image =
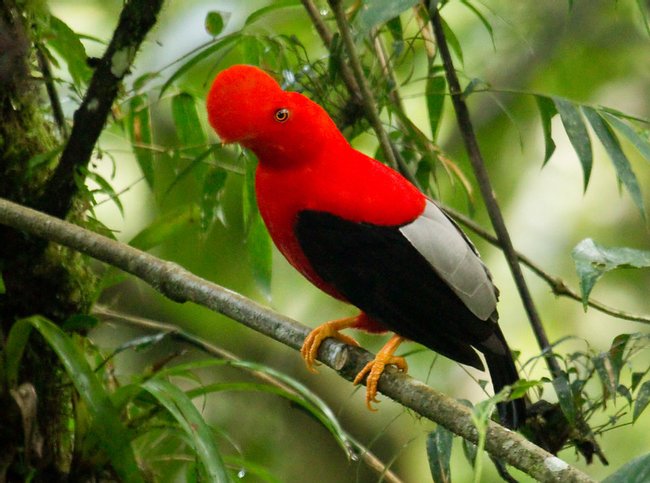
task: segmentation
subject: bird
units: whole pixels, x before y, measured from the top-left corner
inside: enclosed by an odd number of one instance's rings
[[[351,345],[358,345],[355,339],[340,331],[350,328],[373,333],[393,332],[389,340],[355,378],[355,385],[366,380],[366,405],[370,410],[377,401],[378,382],[387,365],[392,365],[405,372],[409,369],[406,360],[394,353],[404,340],[414,341],[459,363],[483,370],[484,365],[476,350],[483,354],[496,392],[518,380],[519,375],[506,340],[498,324],[497,300],[498,293],[491,276],[471,241],[436,203],[395,170],[353,148],[322,106],[297,92],[285,91],[273,77],[258,67],[238,64],[228,67],[217,74],[208,92],[206,103],[208,120],[223,144],[236,143],[256,154],[255,191],[259,212],[275,245],[293,267],[323,292],[360,309],[357,315],[327,322],[310,331],[300,351],[309,370],[313,371],[320,345],[329,336]],[[500,422],[510,428],[518,428],[525,419],[525,404],[522,398],[500,402],[497,406]]]

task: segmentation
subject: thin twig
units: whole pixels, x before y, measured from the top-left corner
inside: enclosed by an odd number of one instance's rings
[[[279,314],[237,293],[201,278],[174,263],[165,261],[129,246],[45,214],[0,198],[0,223],[76,250],[134,275],[150,285],[167,297],[178,302],[191,301],[227,316],[298,351],[310,329],[285,316]],[[380,377],[379,389],[382,393],[426,418],[442,425],[454,433],[474,443],[478,442],[478,432],[473,422],[470,409],[456,400],[438,392],[404,373],[389,370]],[[492,455],[542,481],[583,482],[593,481],[590,477],[517,434],[491,421],[487,427],[486,450]],[[352,380],[373,356],[361,348],[349,346],[330,338],[323,343],[319,352],[319,360],[336,370],[344,378]]]
[[[37,60],[45,83],[46,89],[52,110],[53,116],[62,138],[65,139],[68,135],[66,122],[61,103],[54,82],[49,60],[45,54],[43,46],[39,43],[35,43],[35,48]]]
[[[114,311],[97,303],[92,310],[94,315],[98,316],[105,321],[109,321],[148,330],[168,333],[175,338],[217,358],[235,362],[242,361],[235,354],[184,331],[173,325],[150,319]],[[372,469],[386,481],[390,483],[401,483],[402,481],[394,472],[373,453],[347,433],[345,437],[355,445],[356,454]],[[265,372],[251,370],[247,372],[263,382],[281,389],[286,392],[295,394],[294,390],[275,377]]]

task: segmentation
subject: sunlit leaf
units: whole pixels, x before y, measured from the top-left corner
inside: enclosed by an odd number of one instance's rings
[[[626,268],[645,268],[650,267],[650,252],[624,247],[619,247],[609,248],[599,245],[588,237],[573,248],[572,255],[580,282],[583,304],[586,308],[589,295],[598,279],[607,272],[615,269]]]
[[[270,298],[271,294],[272,260],[272,243],[269,235],[259,214],[255,214],[249,227],[247,239],[247,246],[252,268],[254,278],[258,287],[267,298]]]
[[[230,481],[226,468],[217,449],[212,431],[187,395],[176,386],[167,381],[157,378],[149,380],[142,384],[142,388],[146,390],[156,398],[167,410],[179,424],[193,445],[204,473],[205,482],[225,483]]]
[[[633,412],[633,421],[636,421],[638,418],[646,408],[650,402],[650,381],[645,381],[641,386],[637,394]]]
[[[132,238],[128,244],[141,250],[146,251],[161,244],[172,237],[187,230],[188,226],[197,222],[200,218],[200,213],[199,208],[195,205],[181,206],[161,216],[157,217],[154,221]]]
[[[220,195],[225,185],[227,175],[227,171],[219,167],[215,167],[209,170],[205,177],[202,189],[201,204],[200,223],[201,229],[205,232],[209,228],[216,216]]]
[[[128,431],[122,422],[106,391],[88,364],[84,354],[61,329],[51,322],[41,317],[36,316],[18,321],[12,328],[28,335],[31,327],[35,328],[43,337],[54,351],[61,362],[92,418],[92,426],[89,433],[90,437],[95,438],[108,457],[114,470],[121,481],[143,482],[134,456]]]
[[[128,119],[128,126],[130,138],[134,144],[133,149],[135,157],[148,185],[153,188],[154,180],[154,155],[151,146],[153,141],[152,136],[150,112],[147,95],[144,94],[133,97],[130,102],[130,109],[131,113]]]
[[[557,97],[553,97],[553,101],[557,110],[559,113],[564,127],[568,137],[580,161],[583,171],[584,187],[585,191],[589,182],[593,161],[593,156],[590,138],[586,126],[578,108],[571,102],[565,99]]]
[[[536,96],[535,98],[540,115],[544,137],[545,145],[545,152],[543,164],[544,166],[553,154],[556,148],[555,142],[552,137],[552,119],[557,113],[555,105],[550,98],[543,96]]]
[[[635,147],[642,156],[648,161],[650,161],[650,142],[642,137],[628,124],[621,119],[610,112],[603,112],[600,114],[605,117],[608,123],[620,133],[624,135]]]
[[[361,34],[365,35],[374,28],[387,21],[396,17],[406,10],[417,4],[419,0],[363,0],[355,21],[356,26]]]
[[[603,480],[602,483],[647,483],[650,479],[650,453],[633,459],[624,465],[615,472]]]
[[[451,474],[450,463],[453,438],[453,434],[448,430],[439,424],[434,431],[430,432],[427,436],[426,444],[428,461],[432,477],[435,483],[451,483]]]
[[[618,139],[609,126],[603,119],[597,111],[584,105],[582,109],[613,163],[619,180],[625,186],[644,219],[646,217],[643,199],[637,177],[632,170],[630,163],[622,149]]]
[[[430,128],[431,128],[432,138],[434,141],[437,137],[441,122],[446,94],[446,82],[443,76],[430,76],[427,79],[425,90]]]
[[[6,292],[6,288],[3,276],[1,270],[0,273],[0,295],[4,295]]]
[[[68,66],[68,70],[75,85],[81,86],[87,83],[93,73],[87,63],[87,57],[85,49],[78,35],[64,22],[55,16],[51,15],[49,19],[49,30],[50,35],[47,41],[48,45],[58,53],[64,60]]]
[[[204,23],[206,31],[210,36],[216,37],[222,32],[225,25],[225,23],[222,12],[217,11],[209,11],[206,16]]]
[[[301,7],[299,0],[276,0],[270,5],[265,6],[253,12],[246,18],[245,22],[245,26],[248,26],[258,21],[270,13],[276,10],[289,7]]]
[[[644,0],[637,0],[636,3],[640,14],[642,19],[643,24],[647,34],[650,36],[650,22],[648,16],[648,3]]]

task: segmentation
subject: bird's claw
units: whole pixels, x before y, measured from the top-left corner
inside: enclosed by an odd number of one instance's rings
[[[331,337],[336,339],[348,345],[359,346],[359,343],[351,337],[340,333],[338,329],[345,328],[350,325],[349,319],[340,320],[328,322],[312,330],[305,339],[300,351],[308,370],[313,373],[319,372],[313,366],[319,364],[317,360],[318,351],[322,343],[326,338]]]
[[[366,377],[366,405],[369,410],[374,412],[378,410],[372,407],[372,403],[377,403],[381,402],[377,398],[377,388],[379,380],[385,369],[385,365],[393,365],[403,372],[407,372],[408,366],[406,360],[402,357],[384,353],[380,351],[374,359],[366,364],[362,370],[358,373],[353,382],[355,385],[360,384]]]

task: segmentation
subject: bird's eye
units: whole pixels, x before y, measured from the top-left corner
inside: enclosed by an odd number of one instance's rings
[[[281,108],[276,111],[274,115],[275,120],[282,123],[289,119],[289,110],[285,108]]]

